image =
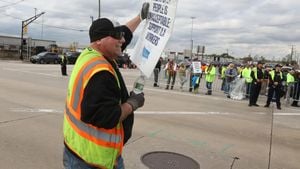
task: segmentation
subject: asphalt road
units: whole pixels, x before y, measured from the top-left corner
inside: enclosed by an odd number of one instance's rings
[[[270,169],[300,169],[300,109],[282,106],[282,110],[262,108],[267,98],[261,96],[259,101],[260,107],[247,107],[247,101],[239,101],[228,99],[221,93],[215,91],[212,96],[205,96],[203,91],[196,95],[178,89],[170,90],[165,90],[163,85],[159,88],[152,88],[152,78],[147,81],[145,91],[146,102],[144,107],[135,112],[135,122],[133,136],[125,147],[123,155],[127,169],[144,169],[148,168],[141,162],[141,156],[147,153],[155,151],[166,151],[179,153],[192,158],[198,162],[202,169],[268,169],[272,113],[274,113],[274,120],[273,137]],[[0,164],[0,168],[11,169],[57,169],[62,168],[62,156],[63,142],[62,127],[64,102],[66,95],[66,90],[68,78],[60,75],[60,65],[41,65],[11,61],[0,61]],[[133,82],[140,72],[136,70],[125,69],[122,73],[129,89],[133,86]],[[70,75],[72,66],[68,65],[68,71]],[[233,163],[234,157],[239,157]]]

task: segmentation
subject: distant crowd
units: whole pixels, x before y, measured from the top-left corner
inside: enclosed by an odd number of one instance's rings
[[[163,71],[163,73],[166,79],[166,83],[165,90],[173,90],[176,82],[176,77],[179,78],[179,87],[182,91],[184,86],[188,82],[188,91],[196,94],[199,93],[200,82],[205,80],[206,95],[212,95],[213,91],[212,86],[216,79],[220,79],[222,82],[220,86],[220,90],[223,91],[226,97],[234,99],[245,99],[249,100],[249,106],[260,106],[256,103],[260,93],[267,96],[265,107],[269,107],[271,101],[276,102],[277,109],[281,109],[281,98],[285,99],[286,102],[292,106],[299,107],[298,103],[300,90],[300,71],[288,66],[284,66],[277,64],[272,67],[266,65],[260,61],[255,64],[248,63],[243,65],[235,65],[234,63],[216,64],[214,62],[206,64],[195,61],[201,64],[196,64],[192,62],[184,61],[177,64],[173,59],[169,59],[164,65],[161,57],[154,70],[154,87],[159,87],[159,72]]]

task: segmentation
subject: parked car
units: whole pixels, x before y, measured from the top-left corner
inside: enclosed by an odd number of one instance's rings
[[[75,64],[75,63],[77,59],[81,53],[79,52],[68,52],[66,53],[67,59],[69,64]]]
[[[61,63],[61,59],[58,54],[50,52],[42,52],[37,55],[31,56],[30,61],[30,62],[35,63],[45,64],[52,63],[57,64]]]

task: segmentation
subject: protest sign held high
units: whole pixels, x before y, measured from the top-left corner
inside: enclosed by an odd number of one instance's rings
[[[173,27],[176,13],[177,3],[178,0],[151,0],[150,5],[149,12],[146,24],[134,48],[131,58],[132,62],[137,65],[137,66],[145,76],[150,77],[151,74],[166,45],[169,38],[172,32]]]

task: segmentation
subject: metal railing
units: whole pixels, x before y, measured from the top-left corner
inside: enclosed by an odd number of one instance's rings
[[[286,106],[290,106],[294,101],[298,101],[299,103],[299,96],[300,88],[298,82],[285,87],[285,95],[282,99],[281,97],[281,102],[284,102]],[[190,74],[187,70],[186,79],[186,81],[182,87],[181,89],[181,85],[180,82],[179,73],[176,73],[176,74],[175,82],[173,90],[179,90],[188,92],[190,88]],[[222,79],[220,79],[218,73],[212,85],[212,89],[213,93],[223,93],[225,92],[221,90],[222,83]],[[161,70],[158,77],[158,84],[161,88],[165,88],[167,85],[168,77],[167,73],[163,70]],[[204,73],[200,79],[199,89],[198,90],[200,94],[203,94],[207,92],[205,77]],[[267,82],[265,82],[264,87],[259,95],[263,96],[267,96],[268,90],[268,86]],[[153,74],[152,75],[147,81],[148,84],[152,84],[154,83],[154,79]],[[246,87],[244,91],[244,96],[246,96]],[[171,85],[172,83],[172,79],[170,84]]]

